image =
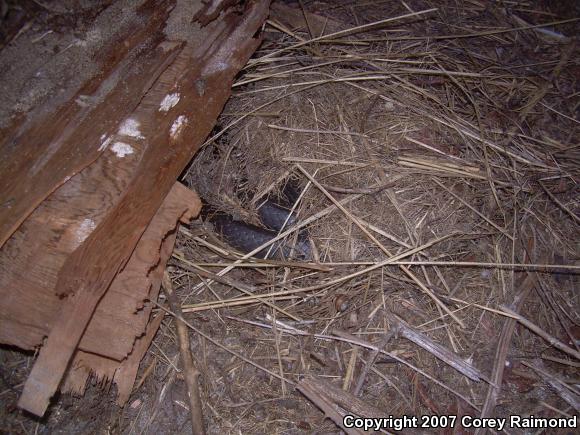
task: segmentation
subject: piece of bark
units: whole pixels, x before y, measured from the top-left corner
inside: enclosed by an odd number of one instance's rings
[[[43,414],[60,381],[97,304],[118,272],[122,269],[147,225],[174,182],[212,128],[230,93],[232,80],[261,42],[255,35],[268,15],[269,0],[258,0],[246,3],[246,10],[241,14],[235,13],[213,23],[212,32],[193,50],[184,49],[153,86],[130,117],[124,121],[130,123],[138,133],[134,137],[147,142],[138,170],[120,202],[74,253],[70,255],[59,273],[57,291],[70,296],[63,307],[24,387],[19,406],[37,415]],[[165,112],[162,102],[169,96],[175,94],[177,102]]]
[[[117,399],[116,403],[120,406],[124,406],[133,390],[140,362],[147,351],[157,332],[165,313],[159,313],[147,326],[146,332],[144,336],[137,339],[133,352],[129,355],[127,359],[123,361],[115,373],[114,380],[117,386]]]

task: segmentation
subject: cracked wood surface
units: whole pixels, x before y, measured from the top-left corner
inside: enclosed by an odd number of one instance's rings
[[[269,1],[261,0],[247,3],[244,15],[228,14],[211,28],[211,33],[196,47],[185,47],[150,89],[130,116],[122,121],[125,128],[118,132],[132,137],[131,145],[143,144],[144,150],[130,183],[119,201],[73,253],[69,255],[59,273],[55,289],[59,294],[68,295],[25,385],[19,406],[38,415],[42,415],[62,378],[96,306],[118,272],[122,270],[142,234],[178,176],[212,128],[230,93],[232,80],[261,42],[254,36],[267,16]],[[162,109],[166,97],[177,94],[179,98],[168,110]]]

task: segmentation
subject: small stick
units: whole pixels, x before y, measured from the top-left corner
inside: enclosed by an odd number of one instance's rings
[[[452,367],[473,381],[479,381],[486,378],[480,371],[446,348],[435,342],[431,339],[413,328],[397,316],[394,315],[390,316],[396,323],[399,334],[417,345]]]
[[[359,396],[369,371],[374,364],[380,352],[380,349],[383,349],[388,343],[396,334],[396,330],[394,329],[387,333],[381,340],[379,346],[378,344],[377,349],[373,349],[360,374],[356,385],[354,389],[353,394],[358,397]]]
[[[201,398],[198,380],[200,374],[199,370],[195,367],[191,353],[189,337],[187,327],[184,322],[180,319],[182,316],[180,304],[174,292],[168,272],[165,271],[162,284],[171,310],[179,316],[176,319],[176,326],[179,343],[180,353],[183,369],[184,378],[188,389],[189,405],[191,414],[192,430],[192,435],[205,435],[205,430],[203,422],[203,415],[201,403]]]
[[[575,214],[552,194],[541,181],[539,183],[542,188],[551,200],[555,202],[560,208],[566,212],[578,223],[580,223],[580,217]]]
[[[284,162],[299,163],[315,163],[329,165],[337,165],[358,167],[363,168],[367,167],[372,166],[370,163],[356,162],[344,160],[315,159],[313,158],[290,157],[283,157],[281,160]]]
[[[524,326],[547,341],[550,345],[580,360],[580,352],[576,351],[542,329],[521,315],[512,310],[504,305],[500,305],[500,308]]]
[[[532,364],[525,361],[521,362],[526,366],[532,368],[539,376],[543,377],[544,381],[554,389],[558,395],[578,412],[580,412],[580,394],[577,390],[570,387],[556,376],[546,371],[544,366],[541,360],[537,360]]]

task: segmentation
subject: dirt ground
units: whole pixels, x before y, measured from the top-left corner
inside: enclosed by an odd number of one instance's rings
[[[217,232],[207,212],[180,232],[169,270],[188,323],[195,364],[200,372],[204,419],[208,434],[338,434],[341,429],[296,388],[300,382],[313,376],[357,397],[384,416],[429,415],[572,418],[580,411],[579,368],[580,169],[580,49],[578,44],[580,5],[573,1],[310,1],[277,1],[265,30],[265,41],[235,82],[233,94],[210,137],[180,179],[201,194],[207,210],[222,212],[245,224],[263,227],[257,210],[266,197],[279,198],[285,182],[291,179],[301,197],[292,204],[299,223],[305,223],[311,256],[249,260]],[[0,125],[67,89],[62,99],[95,72],[94,59],[104,34],[133,19],[136,1],[20,1],[0,0]],[[7,347],[0,351],[0,431],[7,433],[190,433],[187,391],[181,372],[174,317],[167,315],[141,366],[138,382],[126,407],[117,408],[112,385],[94,380],[82,398],[59,394],[43,420],[22,413],[15,404],[35,357]],[[452,428],[411,428],[407,433],[473,433],[458,423]],[[577,433],[578,429],[505,429],[506,433]],[[434,343],[453,354],[448,361],[424,343]],[[229,282],[207,278],[230,266]],[[509,308],[523,317],[523,321],[510,320]],[[295,230],[285,238],[290,245],[297,241]],[[475,371],[470,379],[463,364]]]

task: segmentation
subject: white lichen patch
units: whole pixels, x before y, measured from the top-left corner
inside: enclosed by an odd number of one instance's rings
[[[105,150],[111,142],[112,140],[111,138],[106,136],[106,134],[102,134],[100,138],[101,140],[101,144],[99,148],[98,149],[99,152],[101,152]]]
[[[75,233],[77,242],[80,244],[84,242],[84,241],[92,232],[96,228],[96,224],[92,219],[86,218],[80,224]]]
[[[165,96],[160,105],[159,110],[159,111],[163,112],[167,112],[168,111],[178,103],[180,99],[180,94],[178,93],[173,93]]]
[[[118,132],[119,135],[131,137],[139,139],[143,139],[144,137],[140,131],[140,122],[132,118],[128,118],[120,125]]]
[[[134,152],[133,148],[129,144],[122,142],[117,141],[119,142],[115,142],[111,148],[112,151],[116,154],[118,158],[123,158],[127,155],[133,154]]]
[[[181,133],[183,129],[188,122],[188,118],[183,115],[179,115],[175,120],[172,125],[170,129],[170,136],[172,139],[176,139]]]

